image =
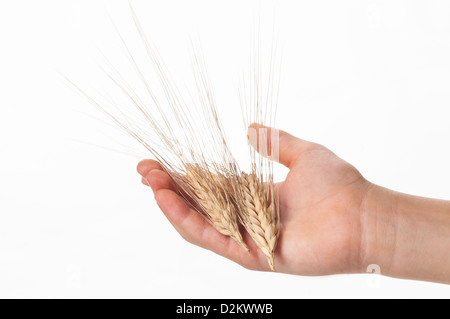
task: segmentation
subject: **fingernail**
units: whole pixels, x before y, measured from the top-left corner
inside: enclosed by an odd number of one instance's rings
[[[147,178],[146,177],[142,177],[141,180],[142,184],[147,185],[145,186],[150,186],[150,184]]]

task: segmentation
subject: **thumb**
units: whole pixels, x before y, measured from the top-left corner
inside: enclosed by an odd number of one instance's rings
[[[316,144],[298,138],[284,131],[254,123],[249,126],[247,135],[250,143],[261,155],[274,160],[289,168],[293,165],[296,159],[304,152],[313,148]]]

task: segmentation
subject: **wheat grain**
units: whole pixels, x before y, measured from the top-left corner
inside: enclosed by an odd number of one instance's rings
[[[278,218],[276,213],[277,209],[275,201],[268,199],[273,192],[273,183],[268,183],[268,192],[264,189],[263,184],[255,173],[248,174],[243,172],[239,175],[228,174],[228,176],[220,172],[213,173],[197,164],[188,164],[186,179],[192,190],[195,201],[201,207],[203,214],[213,225],[217,230],[223,234],[231,237],[247,250],[247,246],[243,242],[238,226],[239,220],[267,258],[271,270],[275,270],[274,259],[279,231]]]
[[[242,223],[257,245],[262,251],[267,258],[271,270],[275,270],[274,259],[274,255],[279,234],[279,225],[277,219],[276,209],[274,201],[269,201],[265,191],[263,185],[254,173],[250,174],[242,173],[239,179],[242,192],[242,202],[243,210],[240,216]],[[268,184],[269,187],[273,193],[273,184]]]
[[[187,183],[192,191],[191,194],[192,199],[197,203],[202,213],[211,224],[221,233],[232,238],[247,251],[249,251],[247,246],[243,240],[242,236],[239,230],[238,221],[238,217],[233,202],[233,194],[229,192],[231,186],[230,181],[223,174],[215,174],[206,170],[199,165],[191,164],[187,164],[187,172],[185,176]]]

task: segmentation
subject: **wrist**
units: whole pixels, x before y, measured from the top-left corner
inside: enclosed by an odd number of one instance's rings
[[[397,200],[398,194],[390,190],[371,183],[368,187],[361,205],[360,214],[361,235],[360,244],[360,270],[364,273],[371,271],[370,269],[379,269],[383,275],[389,275],[394,264],[394,260],[398,236],[397,232],[398,226],[398,220],[396,212]]]

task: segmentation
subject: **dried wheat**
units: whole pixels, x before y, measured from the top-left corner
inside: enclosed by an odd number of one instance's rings
[[[239,230],[237,213],[233,204],[233,194],[228,192],[230,188],[229,182],[223,174],[217,175],[205,170],[201,166],[193,164],[187,164],[187,172],[185,177],[188,184],[192,191],[191,197],[198,205],[202,213],[220,233],[231,237],[247,251],[249,251],[243,240]]]
[[[279,226],[277,218],[276,209],[274,201],[269,200],[263,187],[256,175],[252,174],[242,173],[239,179],[242,191],[243,199],[242,204],[244,209],[240,216],[242,223],[257,245],[266,256],[271,270],[275,270],[274,259],[275,250],[279,233]],[[273,194],[273,184],[271,184],[272,191]]]
[[[111,113],[99,102],[74,85],[77,90],[84,95],[122,129],[141,144],[161,163],[165,170],[178,185],[182,195],[221,233],[232,238],[248,251],[238,227],[241,223],[267,258],[270,268],[274,270],[274,257],[279,231],[278,206],[273,194],[273,166],[272,161],[258,157],[254,148],[250,147],[252,174],[241,173],[228,145],[220,119],[202,55],[197,53],[194,57],[194,76],[197,87],[198,99],[191,105],[186,103],[161,60],[160,56],[147,38],[134,10],[129,6],[135,26],[158,80],[150,85],[131,50],[117,28],[115,28],[123,45],[124,51],[139,81],[144,85],[146,97],[142,98],[133,89],[111,65],[113,72],[107,72],[108,77],[123,95],[128,98],[128,102],[138,115],[137,120],[121,110],[124,106],[120,104],[117,115]],[[259,49],[259,36],[254,44],[254,57],[249,81],[239,93],[244,121],[246,128],[252,122],[271,125],[267,121],[274,120],[278,93],[276,88],[274,43],[270,55],[270,65],[267,82],[264,86]],[[159,85],[161,93],[157,95],[152,87]],[[113,100],[112,107],[117,108]],[[269,191],[263,189],[266,184]],[[199,108],[201,112],[194,112]]]

